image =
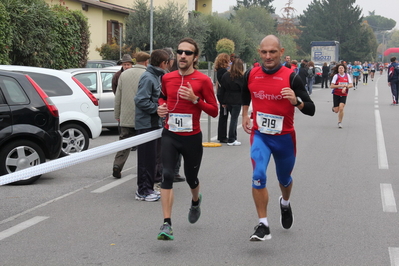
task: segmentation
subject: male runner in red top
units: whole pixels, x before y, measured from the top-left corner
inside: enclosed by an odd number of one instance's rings
[[[199,185],[198,174],[202,158],[203,151],[202,142],[202,133],[200,127],[200,116],[202,111],[215,118],[218,113],[218,107],[212,84],[211,79],[194,68],[197,63],[199,52],[198,44],[193,40],[189,38],[180,40],[177,51],[177,59],[179,70],[164,75],[162,79],[162,86],[161,95],[159,101],[158,113],[160,117],[166,117],[166,124],[162,134],[162,152],[163,178],[161,186],[161,199],[163,211],[164,221],[157,238],[159,240],[174,240],[172,226],[171,215],[174,196],[173,195],[173,186],[174,170],[180,153],[184,159],[184,168],[186,180],[190,187],[192,195],[192,201],[188,216],[189,223],[195,223],[199,219],[201,212],[200,205],[202,200],[202,196],[199,192]]]
[[[279,60],[284,52],[279,39],[272,34],[262,39],[259,50],[259,54],[262,60],[262,66],[254,68],[246,73],[242,94],[242,105],[243,128],[251,137],[251,158],[253,167],[252,186],[252,193],[259,220],[254,233],[250,236],[250,241],[262,241],[271,238],[269,226],[267,219],[267,207],[269,198],[266,186],[267,176],[266,178],[267,167],[272,154],[276,165],[276,171],[282,195],[279,200],[281,215],[281,224],[283,228],[290,229],[293,223],[293,217],[289,199],[292,187],[292,180],[291,173],[295,164],[296,148],[296,142],[294,126],[294,112],[296,106],[303,114],[313,115],[315,111],[315,106],[308,94],[299,76],[290,69],[282,66]],[[251,99],[253,110],[252,114],[253,124],[248,112]]]

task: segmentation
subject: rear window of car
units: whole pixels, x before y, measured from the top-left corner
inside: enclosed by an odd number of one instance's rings
[[[18,82],[13,78],[9,77],[0,76],[0,86],[9,105],[27,104],[29,103],[29,99],[25,92]]]
[[[38,73],[24,72],[26,73],[44,90],[49,97],[58,96],[63,96],[72,95],[73,93],[72,89],[61,79],[55,76]]]
[[[2,93],[1,92],[1,86],[0,88],[0,106],[7,104],[6,103],[6,102]]]
[[[89,62],[86,64],[86,68],[101,68],[108,67],[116,65],[116,64],[109,62],[110,63],[106,62]]]
[[[86,68],[101,68],[104,66],[100,63],[87,63]]]

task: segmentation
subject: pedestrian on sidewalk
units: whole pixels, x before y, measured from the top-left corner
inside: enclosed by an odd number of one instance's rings
[[[323,65],[322,70],[321,87],[322,88],[328,88],[329,74],[330,70],[328,64],[327,66],[327,62],[326,61]]]
[[[228,134],[227,146],[240,146],[241,142],[237,141],[237,129],[238,119],[241,109],[241,93],[244,81],[243,75],[244,73],[243,61],[237,57],[233,62],[229,71],[224,74],[221,79],[220,98],[222,107],[226,109],[230,114],[230,122]]]
[[[154,50],[151,54],[150,63],[147,67],[146,72],[141,77],[139,82],[137,94],[134,99],[136,106],[135,123],[137,134],[142,134],[162,128],[162,122],[157,113],[158,103],[158,99],[160,95],[161,88],[160,79],[165,73],[169,56],[165,50]],[[135,194],[136,200],[145,201],[155,201],[159,200],[160,196],[158,191],[154,191],[154,187],[156,172],[159,167],[160,161],[157,157],[161,156],[160,151],[157,146],[158,141],[157,139],[139,145],[137,151],[137,190]]]
[[[133,67],[125,70],[120,76],[116,91],[114,102],[114,116],[119,124],[119,140],[131,137],[136,135],[135,124],[135,111],[136,107],[134,101],[138,88],[139,81],[141,76],[146,70],[149,61],[150,55],[144,52],[140,52],[135,55],[136,61],[136,65]],[[116,153],[113,165],[113,176],[118,179],[121,178],[121,172],[130,153],[131,148],[129,148]]]
[[[124,54],[121,60],[122,65],[120,70],[115,73],[112,79],[111,85],[113,93],[114,93],[115,95],[118,84],[118,81],[120,76],[125,70],[130,69],[133,65],[133,61],[130,54]]]
[[[219,109],[218,128],[217,139],[218,139],[220,143],[226,143],[228,142],[227,133],[228,113],[227,109],[222,106],[220,96],[221,80],[223,76],[228,70],[230,67],[230,56],[226,53],[220,53],[216,58],[214,63],[216,74],[217,81],[216,84],[216,92],[219,103]]]

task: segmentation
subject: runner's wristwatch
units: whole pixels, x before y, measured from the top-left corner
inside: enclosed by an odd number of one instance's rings
[[[302,102],[301,98],[299,97],[297,97],[297,103],[293,106],[299,106]]]
[[[197,104],[199,102],[200,98],[201,97],[197,97],[197,98],[194,102],[193,100],[193,104]]]

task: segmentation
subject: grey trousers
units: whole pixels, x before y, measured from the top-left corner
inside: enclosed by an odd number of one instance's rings
[[[113,162],[114,167],[115,165],[119,167],[122,172],[122,168],[123,169],[125,163],[128,158],[131,151],[131,147],[127,148],[127,149],[119,151],[115,156],[114,163]],[[120,133],[119,138],[120,140],[135,136],[136,134],[136,132],[135,128],[125,127],[120,127]]]

